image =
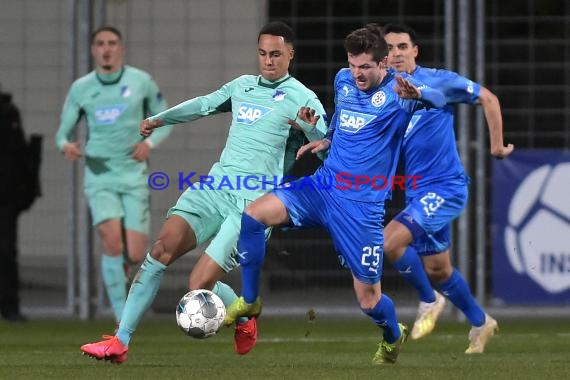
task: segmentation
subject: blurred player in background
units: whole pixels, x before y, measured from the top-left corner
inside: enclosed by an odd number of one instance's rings
[[[281,22],[270,22],[259,31],[257,52],[260,75],[243,75],[227,83],[213,93],[191,99],[142,122],[140,127],[141,133],[146,136],[162,125],[187,122],[221,112],[232,112],[232,121],[225,147],[218,162],[214,164],[209,173],[208,185],[197,183],[185,191],[171,210],[158,236],[132,284],[118,331],[115,336],[100,342],[85,345],[80,348],[87,355],[117,363],[125,362],[130,340],[144,313],[151,305],[157,293],[165,269],[178,258],[211,238],[210,243],[192,270],[189,282],[190,290],[202,288],[212,290],[222,299],[225,305],[229,305],[238,297],[233,289],[219,280],[238,265],[235,255],[240,226],[241,215],[245,206],[279,184],[279,181],[292,166],[298,149],[303,143],[305,137],[312,141],[324,138],[327,129],[324,118],[325,111],[315,94],[290,75],[288,71],[294,55],[292,28]],[[255,318],[236,319],[234,348],[238,354],[246,354],[254,347],[257,337],[257,323]],[[299,113],[311,123],[296,121]],[[264,241],[269,231],[263,230]],[[318,113],[311,112],[308,107]]]
[[[124,64],[125,49],[120,32],[113,27],[105,26],[93,32],[91,38],[91,53],[95,63],[95,70],[75,81],[69,90],[62,112],[60,125],[55,138],[57,146],[67,160],[73,161],[85,154],[84,189],[89,205],[93,224],[97,229],[102,244],[101,269],[104,285],[118,325],[126,298],[127,277],[126,264],[137,264],[142,261],[147,244],[150,223],[149,192],[147,181],[147,162],[151,149],[157,147],[169,134],[172,127],[165,127],[148,139],[142,139],[139,133],[139,124],[144,117],[165,110],[167,106],[156,83],[146,72]],[[79,141],[72,141],[78,121],[83,115],[87,119],[88,137],[83,151]]]
[[[394,363],[407,336],[407,326],[398,323],[393,301],[381,289],[384,201],[390,194],[390,187],[371,182],[373,177],[392,178],[395,172],[402,138],[413,112],[426,106],[444,106],[444,94],[422,85],[421,89],[387,69],[388,48],[379,27],[371,28],[356,29],[346,37],[344,45],[347,53],[349,68],[340,69],[335,78],[335,113],[327,134],[328,139],[307,144],[299,151],[298,157],[307,151],[316,152],[330,148],[330,152],[323,165],[311,176],[303,178],[264,196],[246,207],[242,217],[242,225],[239,243],[239,257],[242,268],[243,293],[227,310],[226,324],[233,323],[236,317],[261,313],[261,302],[259,296],[259,279],[265,253],[264,231],[267,227],[291,223],[299,227],[325,227],[330,234],[342,264],[351,270],[355,291],[361,310],[383,329],[383,338],[373,359],[373,364]],[[338,182],[339,174],[347,181]]]
[[[405,176],[418,176],[414,185],[409,179],[406,185],[406,208],[386,226],[384,252],[403,277],[417,289],[420,299],[417,317],[411,333],[412,339],[418,339],[430,333],[445,305],[445,298],[431,287],[430,278],[444,295],[463,312],[473,327],[469,334],[469,346],[465,353],[482,353],[488,340],[498,328],[497,322],[483,311],[474,298],[464,278],[452,265],[449,251],[451,221],[458,217],[467,204],[469,179],[465,172],[457,151],[454,129],[454,105],[461,103],[483,106],[490,133],[491,156],[503,159],[513,151],[513,144],[503,145],[503,126],[500,105],[496,96],[484,87],[452,71],[421,67],[414,62],[418,54],[415,31],[406,25],[388,24],[383,28],[389,51],[389,65],[444,93],[447,104],[443,109],[420,110],[414,114],[406,130],[401,154],[404,164]]]

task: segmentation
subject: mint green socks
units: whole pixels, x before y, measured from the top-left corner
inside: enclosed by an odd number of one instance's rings
[[[167,267],[147,254],[145,259],[133,281],[125,304],[123,313],[118,330],[116,335],[123,344],[128,346],[133,334],[144,314],[152,304],[158,291],[164,272]]]
[[[123,256],[110,256],[103,254],[101,258],[101,271],[103,282],[107,295],[115,316],[116,322],[120,321],[127,295],[126,284],[127,279],[124,269],[124,260]]]

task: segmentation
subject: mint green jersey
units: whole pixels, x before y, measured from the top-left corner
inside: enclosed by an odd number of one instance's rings
[[[133,185],[146,185],[147,179],[145,173],[147,166],[146,162],[139,162],[131,157],[135,144],[142,141],[139,131],[139,124],[147,116],[163,111],[167,106],[158,87],[148,73],[130,66],[124,66],[120,72],[107,75],[98,74],[94,71],[76,80],[69,90],[62,112],[60,125],[55,137],[57,146],[61,151],[65,143],[70,142],[78,121],[84,115],[88,126],[87,142],[84,151],[86,162],[86,170],[85,187],[117,185],[127,189]],[[172,127],[166,126],[149,138],[148,143],[154,148],[169,135]]]
[[[280,180],[292,166],[294,159],[294,153],[302,144],[305,136],[311,141],[323,138],[327,130],[325,110],[315,94],[294,78],[288,75],[274,82],[269,82],[260,76],[243,75],[224,85],[213,93],[191,99],[157,115],[152,116],[151,119],[159,119],[168,124],[182,123],[220,112],[232,111],[232,121],[227,140],[219,161],[212,166],[209,175],[215,179],[210,184],[214,188],[238,191],[240,196],[246,199],[254,199],[273,188],[272,182],[276,179]],[[301,106],[306,106],[313,109],[321,116],[316,126],[311,126],[296,118]],[[288,125],[288,120],[296,120],[302,129],[303,134]],[[243,187],[247,176],[247,189]],[[220,186],[223,180],[226,186]]]

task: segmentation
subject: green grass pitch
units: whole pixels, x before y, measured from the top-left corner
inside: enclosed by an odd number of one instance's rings
[[[10,325],[0,321],[0,379],[269,379],[296,379],[317,380],[340,379],[467,379],[564,379],[570,377],[570,322],[559,320],[515,321],[499,320],[500,332],[490,343],[485,355],[467,356],[463,352],[467,346],[468,325],[443,321],[431,335],[419,341],[409,341],[404,345],[397,364],[378,367],[369,364],[379,341],[379,330],[364,318],[329,319],[318,316],[314,322],[298,317],[266,317],[259,320],[259,343],[249,355],[239,356],[233,352],[233,329],[223,328],[219,334],[206,340],[197,340],[184,336],[177,326],[173,318],[145,318],[142,322],[132,341],[127,362],[119,366],[82,356],[79,350],[81,344],[98,340],[101,334],[113,330],[112,321],[81,322],[74,320],[42,320],[20,325]]]

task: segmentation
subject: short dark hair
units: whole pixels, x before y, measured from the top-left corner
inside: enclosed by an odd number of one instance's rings
[[[261,35],[266,34],[283,37],[285,42],[293,45],[295,38],[295,34],[293,30],[290,26],[285,23],[281,21],[273,21],[264,25],[261,29],[258,35],[258,42]]]
[[[110,32],[114,34],[122,41],[122,35],[120,31],[116,28],[112,26],[102,26],[93,31],[91,35],[91,43],[93,43],[97,35],[102,32]]]
[[[345,39],[344,46],[347,53],[354,55],[364,54],[362,53],[372,54],[374,61],[379,62],[383,60],[388,54],[388,48],[381,28],[379,25],[371,23],[366,25],[362,28],[352,31]]]
[[[401,24],[389,23],[383,27],[383,31],[384,35],[388,34],[389,33],[404,33],[408,34],[413,45],[417,45],[416,38],[416,34],[415,30],[411,27],[405,24]]]

